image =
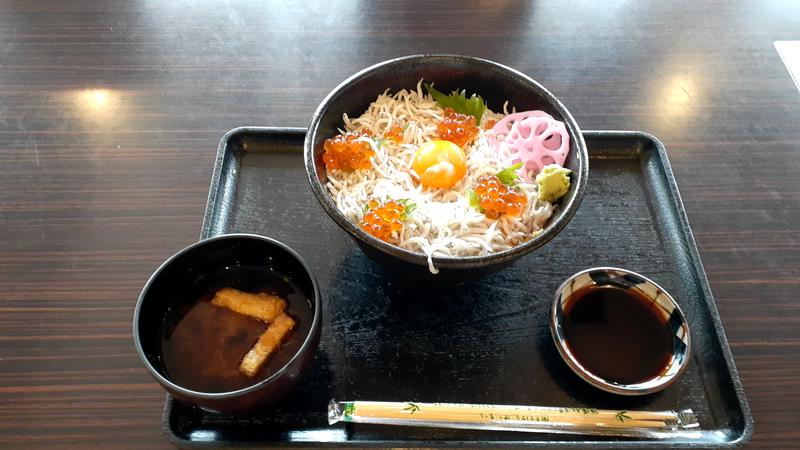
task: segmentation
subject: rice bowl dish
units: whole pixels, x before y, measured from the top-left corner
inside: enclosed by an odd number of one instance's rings
[[[384,92],[358,117],[343,115],[339,134],[325,140],[323,157],[327,178],[325,187],[340,213],[370,235],[408,251],[425,255],[430,272],[437,273],[433,257],[456,257],[488,255],[508,250],[530,240],[542,232],[559,206],[559,200],[570,188],[570,171],[563,167],[570,148],[570,138],[563,123],[542,111],[517,112],[508,100],[499,112],[490,111],[478,94],[455,91],[448,95],[437,91],[435,87],[419,80],[415,88]]]

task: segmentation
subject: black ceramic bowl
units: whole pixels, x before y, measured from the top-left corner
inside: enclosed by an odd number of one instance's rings
[[[296,381],[312,359],[319,342],[321,323],[321,302],[318,287],[315,279],[300,256],[287,246],[275,240],[261,236],[245,234],[231,234],[211,238],[191,245],[172,256],[157,269],[145,285],[138,300],[133,321],[133,333],[136,350],[150,374],[174,397],[185,403],[197,406],[210,411],[229,413],[244,412],[268,405],[292,389]],[[185,289],[201,276],[223,268],[237,265],[264,267],[288,278],[303,291],[312,308],[311,323],[299,349],[286,364],[272,375],[245,388],[229,392],[200,392],[185,388],[172,381],[164,369],[161,359],[161,339],[162,325],[170,308],[175,307],[180,296],[175,294]]]
[[[367,254],[383,262],[394,264],[403,261],[427,267],[426,255],[399,248],[375,238],[365,232],[339,212],[326,188],[327,174],[322,158],[324,141],[338,133],[337,129],[343,126],[342,115],[356,117],[362,114],[371,102],[387,89],[395,92],[403,88],[414,89],[420,79],[435,83],[438,90],[445,92],[460,89],[479,94],[493,111],[501,111],[506,100],[519,111],[543,110],[564,123],[570,136],[571,146],[565,166],[571,170],[571,186],[566,195],[559,200],[557,209],[542,233],[530,240],[511,249],[483,256],[453,257],[433,257],[436,268],[453,269],[473,269],[504,265],[545,244],[563,229],[575,213],[585,190],[588,174],[588,157],[585,142],[578,126],[570,113],[559,100],[541,85],[521,72],[487,60],[470,57],[449,55],[416,55],[386,61],[360,71],[337,86],[322,102],[313,116],[306,137],[304,149],[305,166],[312,191],[328,215],[342,228],[355,238]]]

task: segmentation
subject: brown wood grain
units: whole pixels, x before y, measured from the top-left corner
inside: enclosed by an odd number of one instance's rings
[[[788,448],[800,440],[800,308],[797,301],[800,271],[800,96],[771,43],[776,40],[798,39],[800,5],[795,2],[510,2],[506,1],[386,2],[312,1],[293,4],[251,1],[79,2],[37,2],[1,0],[0,9],[0,447],[169,448],[160,428],[163,392],[148,376],[133,350],[130,322],[137,294],[153,269],[164,259],[198,237],[217,141],[226,130],[241,125],[305,126],[318,102],[339,81],[369,64],[411,53],[450,52],[489,58],[526,72],[560,97],[584,129],[635,129],[651,132],[664,141],[755,418],[752,448]]]

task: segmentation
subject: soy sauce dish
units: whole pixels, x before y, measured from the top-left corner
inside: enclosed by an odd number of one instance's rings
[[[134,343],[140,358],[151,375],[174,397],[185,403],[213,412],[232,413],[244,412],[267,406],[289,392],[309,364],[320,340],[321,318],[320,293],[314,277],[300,256],[288,246],[267,237],[247,234],[232,234],[214,237],[191,245],[172,256],[157,269],[145,285],[137,302],[133,324]]]
[[[568,366],[581,378],[601,390],[622,395],[644,395],[662,390],[674,382],[685,370],[689,359],[690,347],[689,327],[679,306],[664,289],[644,276],[624,269],[602,267],[581,271],[567,279],[556,291],[550,319],[551,332],[557,349]]]

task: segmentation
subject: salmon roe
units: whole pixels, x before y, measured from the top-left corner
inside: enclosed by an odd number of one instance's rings
[[[398,143],[402,143],[404,139],[403,127],[396,125],[384,133],[384,139],[390,139]]]
[[[397,237],[402,229],[404,217],[406,214],[406,206],[399,202],[394,200],[387,201],[381,205],[377,200],[373,199],[368,202],[369,209],[364,215],[359,225],[364,231],[373,236],[384,241],[393,243],[397,241]]]
[[[496,125],[497,121],[493,119],[488,119],[484,125],[484,129],[486,130],[490,130]]]
[[[438,137],[443,140],[451,141],[461,147],[463,147],[471,141],[477,136],[479,131],[475,123],[475,117],[468,115],[457,113],[452,108],[447,108],[444,114],[444,118],[437,126]]]
[[[329,139],[326,139],[323,145],[325,151],[323,155],[323,160],[329,170],[338,170],[351,171],[357,169],[369,169],[371,166],[370,158],[374,156],[374,152],[371,146],[368,142],[360,141],[356,141],[360,138],[364,137],[373,138],[368,132],[362,132],[356,131],[341,134]]]
[[[498,176],[485,176],[478,180],[478,184],[475,186],[474,190],[478,197],[480,206],[484,209],[484,214],[489,218],[495,219],[504,213],[511,216],[516,216],[522,213],[527,203],[526,197],[520,192],[516,188],[510,187],[501,182]]]

